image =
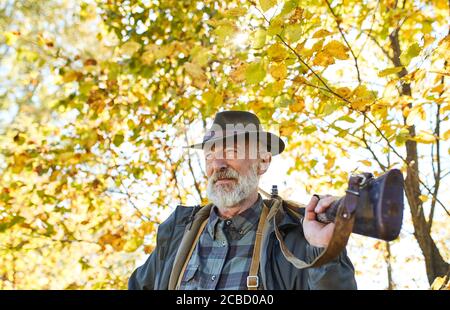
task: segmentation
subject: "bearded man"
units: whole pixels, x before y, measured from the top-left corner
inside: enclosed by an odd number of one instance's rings
[[[226,111],[217,113],[212,126],[207,132],[202,142],[189,147],[203,150],[208,181],[207,194],[210,204],[201,208],[180,206],[158,228],[156,247],[145,263],[134,271],[128,282],[128,289],[232,290],[261,289],[271,290],[276,289],[292,290],[309,289],[356,289],[353,266],[344,250],[334,259],[319,267],[298,269],[286,259],[276,237],[272,221],[265,221],[271,208],[262,198],[258,192],[260,178],[268,169],[273,156],[280,154],[285,148],[284,142],[274,134],[263,130],[257,116],[247,111]],[[285,211],[278,227],[284,243],[296,257],[310,262],[318,257],[331,240],[334,223],[324,224],[316,221],[316,214],[324,212],[337,198],[329,195],[319,196],[313,195],[300,220]]]

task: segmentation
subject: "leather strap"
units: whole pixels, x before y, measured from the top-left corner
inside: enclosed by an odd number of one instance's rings
[[[257,290],[260,283],[259,284],[258,269],[259,271],[260,256],[261,242],[263,229],[265,224],[269,209],[263,204],[263,207],[257,228],[252,257],[249,274],[247,278],[247,286],[248,290]]]
[[[352,176],[349,180],[349,184],[346,196],[338,207],[335,221],[335,225],[332,237],[328,245],[319,256],[309,263],[296,257],[289,249],[285,243],[282,235],[279,229],[279,225],[286,214],[283,208],[283,200],[278,196],[272,197],[273,204],[269,213],[268,221],[272,219],[276,237],[279,243],[281,251],[287,260],[297,268],[301,269],[313,267],[318,267],[329,262],[338,256],[346,246],[349,237],[352,231],[355,218],[355,212],[359,197],[359,185],[361,180],[359,176]],[[291,212],[293,207],[302,206],[298,204],[291,205],[287,204]]]
[[[201,234],[201,227],[208,218],[211,210],[212,204],[208,204],[200,209],[195,216],[192,225],[188,225],[186,230],[183,236],[176,254],[173,265],[171,274],[169,280],[168,289],[173,290],[177,289],[177,286],[180,281],[179,280],[182,276],[186,267],[185,265],[189,260],[197,241],[198,241],[199,233]]]
[[[183,277],[189,261],[202,233],[204,230],[208,222],[208,219],[204,220],[199,229],[190,249],[183,266],[181,270],[180,274],[178,278],[176,289],[179,290]]]

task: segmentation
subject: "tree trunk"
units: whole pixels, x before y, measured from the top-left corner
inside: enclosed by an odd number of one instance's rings
[[[427,275],[430,285],[436,277],[445,275],[449,272],[450,266],[443,258],[430,234],[423,210],[423,202],[418,198],[421,194],[420,190],[419,173],[419,166],[417,148],[417,142],[412,140],[407,140],[405,144],[406,151],[407,173],[405,181],[405,189],[406,195],[410,208],[414,229],[414,235],[424,256]],[[393,54],[392,61],[396,67],[402,66],[400,59],[401,53],[398,34],[399,27],[391,33],[389,37]],[[401,91],[401,95],[412,96],[411,87],[409,83],[402,82]],[[415,126],[413,125],[408,127],[409,135],[415,138]],[[404,67],[398,74],[400,78],[405,76],[408,73]],[[411,102],[408,105],[409,108],[413,107]],[[406,125],[406,117],[404,121]]]

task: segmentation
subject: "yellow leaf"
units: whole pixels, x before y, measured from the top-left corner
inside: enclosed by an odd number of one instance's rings
[[[422,202],[424,202],[428,201],[428,196],[424,195],[420,195],[419,198]]]
[[[209,53],[210,53],[209,49],[206,48],[201,46],[195,46],[191,51],[190,53],[192,57],[192,63],[195,63],[202,67],[206,66],[208,62],[209,58]]]
[[[301,85],[306,83],[307,81],[303,76],[299,75],[297,76],[293,79],[293,81],[296,85],[297,84]]]
[[[322,50],[324,40],[319,40],[321,41],[316,42],[312,47],[310,51],[311,51],[311,53],[317,52],[321,50]]]
[[[246,72],[248,64],[241,64],[230,73],[230,78],[233,82],[238,83],[243,82],[245,79]]]
[[[289,110],[292,112],[296,113],[301,112],[303,111],[305,107],[305,103],[302,97],[297,96],[293,99],[295,99],[294,103],[290,104],[289,106]]]
[[[360,162],[366,166],[370,167],[372,164],[372,162],[368,160],[359,160],[359,162]]]
[[[372,104],[370,107],[370,109],[373,115],[377,116],[380,119],[386,119],[386,118],[388,114],[388,106],[387,104],[378,102],[379,103]]]
[[[351,93],[352,93],[351,89],[350,89],[347,87],[343,87],[336,90],[337,95],[338,94],[344,98],[348,98]]]
[[[287,53],[284,47],[284,46],[279,43],[275,43],[270,47],[268,48],[267,53],[269,57],[272,61],[279,62],[280,62],[287,58]]]
[[[348,59],[349,57],[348,53],[347,53],[349,49],[343,44],[341,42],[334,40],[333,40],[324,46],[323,50],[331,56],[337,59],[344,60]]]
[[[434,290],[450,290],[450,281],[448,281],[448,275],[441,277],[436,277],[431,286],[431,289]]]
[[[154,223],[150,222],[145,222],[141,224],[140,228],[142,231],[143,235],[145,235],[149,234],[154,231]]]
[[[367,89],[365,85],[358,85],[360,86],[356,87],[352,94],[353,99],[351,105],[354,109],[356,109],[360,111],[365,111],[366,107],[371,104],[376,99],[371,91]]]
[[[427,131],[421,131],[412,139],[415,140],[417,142],[427,144],[434,143],[436,139],[435,137],[431,132]]]
[[[223,103],[223,98],[222,94],[218,93],[214,90],[210,90],[208,91],[203,93],[202,98],[206,105],[207,105],[210,107],[216,107]]]
[[[266,40],[266,30],[260,29],[254,32],[251,37],[252,44],[252,48],[255,49],[260,49],[265,46]]]
[[[268,10],[277,4],[277,0],[260,0],[259,2],[261,7],[264,12]]]
[[[334,58],[332,56],[325,52],[318,52],[315,57],[313,61],[313,64],[317,66],[327,67],[335,62]]]
[[[79,80],[82,76],[82,73],[75,71],[72,70],[65,73],[64,74],[62,77],[62,80],[66,83],[67,83]]]
[[[443,140],[447,140],[450,139],[450,129],[446,131],[443,135]]]
[[[414,106],[409,112],[406,120],[406,124],[409,126],[412,126],[419,118],[423,120],[425,120],[426,116],[426,113],[423,107],[424,106]]]
[[[294,122],[290,121],[286,121],[286,122],[281,123],[280,130],[279,128],[280,134],[280,135],[285,136],[289,136],[293,134],[297,129],[297,124]]]
[[[281,63],[277,64],[272,64],[269,69],[269,73],[271,74],[274,79],[278,80],[285,79],[287,75],[287,69],[285,64],[284,63]]]
[[[127,42],[121,46],[119,51],[120,55],[125,56],[131,57],[141,46],[140,44],[134,41],[129,41]]]
[[[231,17],[238,17],[246,14],[247,10],[246,8],[240,7],[236,7],[238,8],[233,8],[226,11],[224,15],[224,16]]]
[[[334,166],[336,158],[334,157],[331,157],[327,158],[327,163],[325,165],[325,169],[328,170],[332,168]]]
[[[443,112],[450,111],[450,103],[448,103],[444,105],[444,103],[441,108],[441,112]]]
[[[379,71],[378,75],[379,77],[383,77],[389,75],[397,73],[403,70],[403,66],[399,66],[399,67],[386,68],[386,69]]]
[[[440,93],[442,92],[444,88],[444,84],[440,83],[438,86],[434,87],[431,90],[430,88],[430,92]]]
[[[195,63],[192,63],[188,62],[184,64],[184,67],[189,76],[193,79],[191,80],[198,82],[198,81],[202,81],[206,83],[207,78],[205,73],[201,67],[201,66]]]
[[[328,36],[332,34],[333,33],[325,29],[320,29],[314,33],[312,37],[313,38],[322,38]]]
[[[18,38],[18,35],[12,32],[4,32],[5,40],[6,45],[13,46],[16,42]]]

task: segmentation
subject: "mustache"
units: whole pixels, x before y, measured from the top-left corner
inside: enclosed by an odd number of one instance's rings
[[[219,180],[222,179],[239,179],[239,173],[233,169],[231,168],[227,168],[226,170],[215,172],[211,177],[211,181],[214,183]]]

